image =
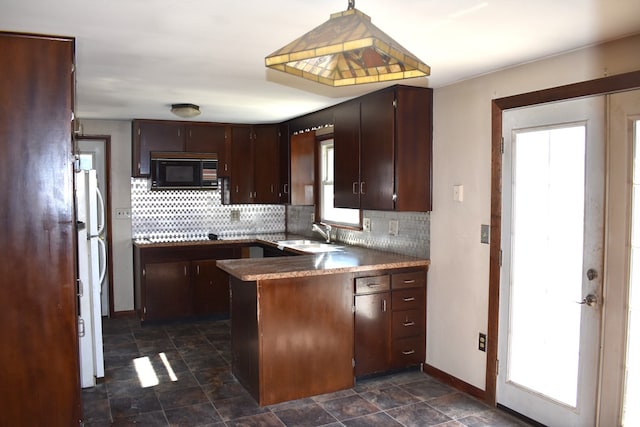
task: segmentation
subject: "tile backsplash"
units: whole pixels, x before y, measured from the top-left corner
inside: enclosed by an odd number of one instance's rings
[[[160,241],[206,240],[209,233],[216,233],[222,238],[229,238],[252,234],[292,233],[314,238],[321,238],[318,234],[312,233],[311,228],[314,210],[314,206],[293,206],[256,204],[234,205],[222,205],[220,191],[202,190],[182,190],[150,191],[147,178],[131,178],[131,203],[132,238],[137,239],[147,239]],[[332,240],[348,244],[424,258],[430,258],[430,214],[426,212],[406,212],[364,211],[362,216],[370,219],[371,228],[369,232],[336,228],[332,229]],[[398,222],[398,235],[389,235],[389,223],[392,219]]]
[[[332,239],[336,241],[357,246],[424,258],[430,258],[430,212],[408,212],[372,211],[364,210],[362,216],[371,220],[371,230],[367,232],[363,231],[336,228],[332,228]],[[293,233],[320,239],[319,235],[311,232],[311,227],[314,210],[314,206],[287,206],[287,231]],[[392,219],[398,221],[398,235],[389,235],[389,223]]]
[[[285,229],[285,207],[281,205],[248,204],[244,205],[222,205],[220,190],[177,190],[151,191],[146,178],[131,178],[131,204],[132,238],[137,239],[145,238],[161,241],[206,240],[208,233],[216,233],[222,238],[252,234],[283,233]]]

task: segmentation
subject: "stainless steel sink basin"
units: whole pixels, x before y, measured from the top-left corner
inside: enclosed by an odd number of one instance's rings
[[[337,245],[329,243],[315,241],[313,240],[299,239],[301,240],[290,240],[278,241],[277,244],[280,249],[286,247],[301,251],[313,253],[331,252],[338,251],[342,251],[342,246]]]

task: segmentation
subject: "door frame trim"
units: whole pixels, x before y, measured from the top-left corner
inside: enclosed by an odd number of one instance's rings
[[[606,94],[640,88],[640,70],[562,86],[495,99],[491,103],[491,202],[489,280],[486,370],[485,395],[485,401],[492,406],[496,406],[496,396],[498,345],[501,245],[502,199],[502,114],[505,110],[582,97]]]

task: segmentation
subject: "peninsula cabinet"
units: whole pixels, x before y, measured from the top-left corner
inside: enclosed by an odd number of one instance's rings
[[[376,210],[417,211],[431,211],[432,141],[432,90],[428,88],[394,86],[358,98],[337,107],[334,116],[335,178],[336,207],[358,208]]]
[[[214,315],[229,316],[229,294],[228,275],[216,266],[216,260],[241,258],[241,249],[237,247],[213,247],[206,245],[150,247],[143,245],[134,245],[134,282],[136,311],[141,321],[170,320],[198,316],[209,316]]]
[[[154,151],[173,152],[193,152],[216,153],[219,161],[218,175],[225,176],[229,173],[229,162],[227,156],[227,128],[226,124],[176,121],[146,120],[137,119],[132,122],[132,177],[144,177],[150,175],[150,153]]]
[[[0,32],[0,96],[3,105],[0,117],[0,162],[2,190],[0,194],[0,234],[2,241],[0,300],[3,304],[0,313],[0,426],[78,426],[82,422],[80,379],[79,375],[77,291],[75,254],[77,248],[74,211],[72,130],[75,38]]]
[[[353,295],[352,274],[341,274],[243,281],[231,275],[231,353],[233,374],[261,406],[347,389],[353,386],[353,323],[352,300]]]
[[[356,278],[354,302],[355,311],[354,324],[354,357],[355,361],[354,374],[358,377],[421,364],[425,361],[426,342],[426,270],[399,270],[390,273]]]

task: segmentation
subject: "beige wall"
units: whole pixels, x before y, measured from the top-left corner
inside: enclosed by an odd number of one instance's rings
[[[486,354],[477,350],[478,332],[487,333],[489,257],[489,245],[480,244],[480,225],[490,223],[491,133],[491,99],[568,84],[640,69],[640,35],[595,47],[576,51],[486,75],[434,90],[434,164],[433,211],[431,215],[431,265],[428,278],[427,337],[427,363],[468,383],[481,389],[485,388]],[[453,201],[453,185],[464,185],[464,202]]]
[[[113,279],[113,299],[115,312],[134,310],[133,283],[133,268],[131,230],[131,219],[116,219],[115,209],[120,208],[131,208],[131,121],[103,120],[80,120],[83,135],[111,135],[111,168],[110,172],[111,182],[111,201],[112,229]]]

